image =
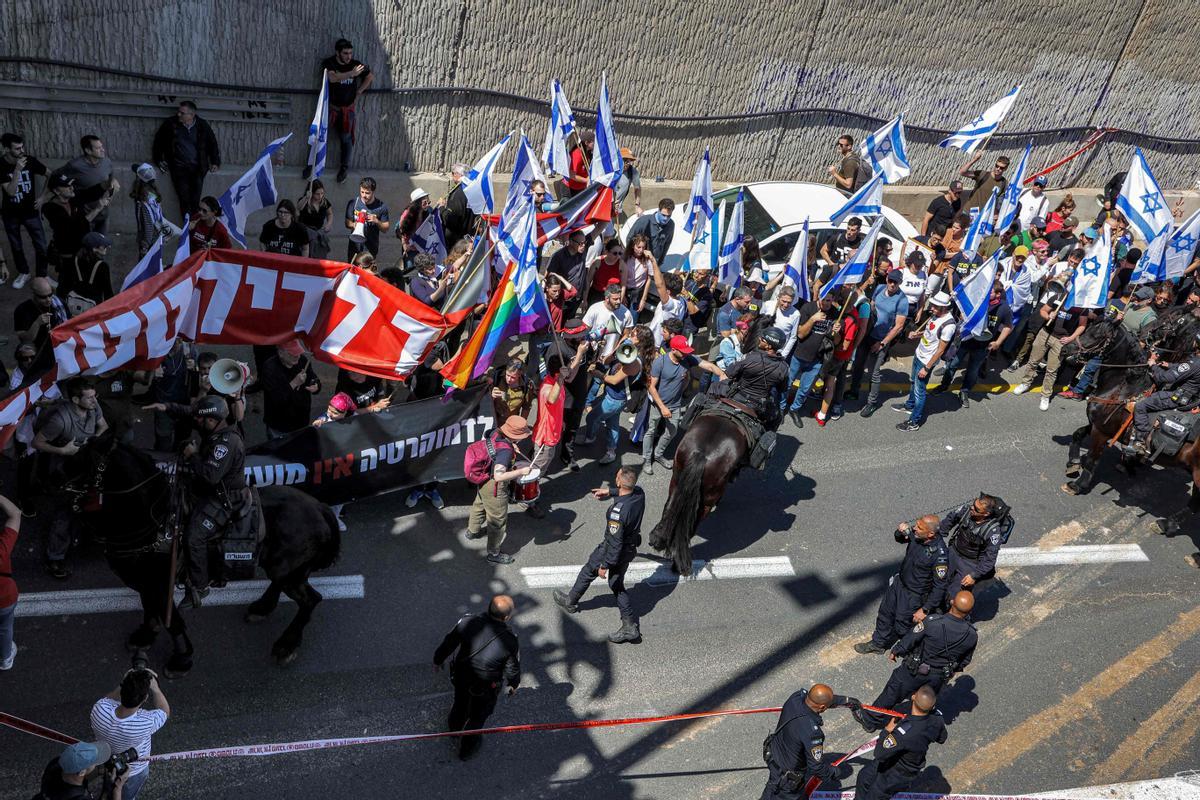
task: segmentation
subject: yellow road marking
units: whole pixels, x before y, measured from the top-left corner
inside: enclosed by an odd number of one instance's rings
[[[1196,714],[1195,707],[1200,698],[1200,672],[1197,672],[1156,712],[1123,741],[1116,751],[1095,769],[1092,782],[1099,784],[1159,776],[1169,763],[1190,749],[1190,743],[1200,729],[1200,714]],[[1182,720],[1186,724],[1167,737]]]

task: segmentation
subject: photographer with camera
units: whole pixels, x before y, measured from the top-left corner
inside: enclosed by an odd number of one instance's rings
[[[126,757],[136,757],[136,753],[124,753],[113,756],[110,746],[103,742],[78,742],[68,746],[46,766],[42,776],[39,794],[35,795],[35,800],[124,800],[124,788],[129,778]],[[103,783],[98,792],[92,791],[95,778],[103,774]]]
[[[91,713],[91,723],[98,743],[108,746],[116,754],[133,748],[142,760],[132,760],[124,777],[124,800],[134,800],[149,775],[149,763],[146,759],[151,753],[152,735],[165,725],[170,714],[170,706],[159,686],[156,674],[149,669],[135,668],[126,672],[120,686],[94,704]],[[154,708],[145,710],[142,706],[149,698]]]

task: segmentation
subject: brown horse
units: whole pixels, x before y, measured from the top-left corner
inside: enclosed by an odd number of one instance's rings
[[[1076,430],[1072,435],[1066,475],[1075,478],[1061,487],[1064,492],[1077,495],[1089,493],[1096,481],[1098,466],[1106,448],[1128,442],[1132,427],[1132,404],[1152,391],[1154,386],[1146,365],[1147,354],[1135,337],[1116,319],[1110,317],[1088,327],[1077,341],[1063,348],[1064,363],[1081,364],[1095,357],[1101,358],[1102,366],[1097,376],[1096,389],[1089,398],[1087,405],[1088,423]],[[1163,533],[1175,533],[1189,515],[1200,512],[1200,442],[1185,443],[1174,456],[1160,456],[1156,463],[1190,472],[1192,483],[1188,505],[1184,509],[1157,522]],[[1177,315],[1151,330],[1148,340],[1153,348],[1167,357],[1163,360],[1185,357],[1190,353],[1195,331],[1200,327],[1200,322],[1193,317]],[[1122,454],[1120,467],[1128,474],[1133,474],[1139,461]],[[1087,455],[1081,456],[1082,442],[1088,441]]]

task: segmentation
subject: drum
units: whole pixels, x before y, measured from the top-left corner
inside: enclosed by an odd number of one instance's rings
[[[510,490],[510,498],[513,502],[524,503],[532,503],[536,501],[540,493],[539,485],[536,479],[528,482],[518,481],[514,482]]]

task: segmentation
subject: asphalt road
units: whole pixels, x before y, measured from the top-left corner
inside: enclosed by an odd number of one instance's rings
[[[1184,473],[1148,472],[1135,484],[1107,467],[1093,495],[1075,498],[1061,492],[1066,434],[1082,421],[1082,405],[1059,401],[1040,414],[1035,397],[1000,395],[955,412],[956,400],[936,398],[928,425],[913,435],[893,429],[900,416],[885,408],[868,421],[853,414],[824,428],[787,426],[767,473],[743,472],[697,539],[696,558],[786,557],[795,575],[693,581],[632,589],[645,640],[639,645],[610,646],[605,637],[619,622],[604,582],[595,584],[578,616],[563,615],[546,588],[529,588],[522,567],[581,565],[601,534],[601,505],[586,493],[614,472],[589,461],[579,474],[559,473],[543,489],[555,507],[543,522],[512,513],[507,548],[518,556],[513,566],[492,567],[463,535],[470,496],[464,483],[446,487],[447,509],[405,508],[401,492],[351,506],[342,557],[327,575],[364,575],[365,598],[322,603],[295,664],[279,669],[268,651],[294,607],[285,605],[265,625],[246,626],[236,606],[187,612],[198,655],[192,675],[164,686],[174,715],[153,742],[157,752],[232,745],[439,730],[451,701],[448,679],[430,669],[431,652],[461,613],[480,610],[495,591],[515,596],[525,678],[518,693],[500,700],[491,723],[555,722],[780,705],[793,690],[819,680],[869,702],[882,687],[891,667],[882,656],[857,656],[851,646],[870,633],[882,588],[903,554],[890,535],[897,521],[957,504],[984,488],[1010,501],[1018,521],[1010,547],[1136,543],[1149,559],[1139,563],[1033,566],[1004,570],[982,593],[976,616],[981,640],[974,663],[944,691],[940,704],[950,723],[949,742],[933,750],[916,790],[1015,793],[1151,778],[1196,766],[1200,721],[1193,709],[1200,696],[1200,572],[1188,562],[1200,535],[1157,536],[1153,519],[1179,509],[1187,498]],[[268,757],[156,764],[145,797],[447,797],[756,798],[766,777],[759,748],[777,715],[752,715],[682,723],[494,736],[476,760],[460,764],[443,741],[375,745]],[[114,686],[129,663],[121,643],[140,618],[129,613],[17,619],[17,666],[0,677],[0,709],[84,737],[91,703]],[[28,797],[54,745],[4,730],[0,797]],[[846,752],[868,738],[843,710],[826,714],[828,750]],[[21,540],[16,565],[24,593],[65,588],[39,573],[29,534]],[[83,553],[67,589],[117,585],[94,554]],[[662,469],[642,481],[648,495],[646,533],[659,516],[670,476]]]

